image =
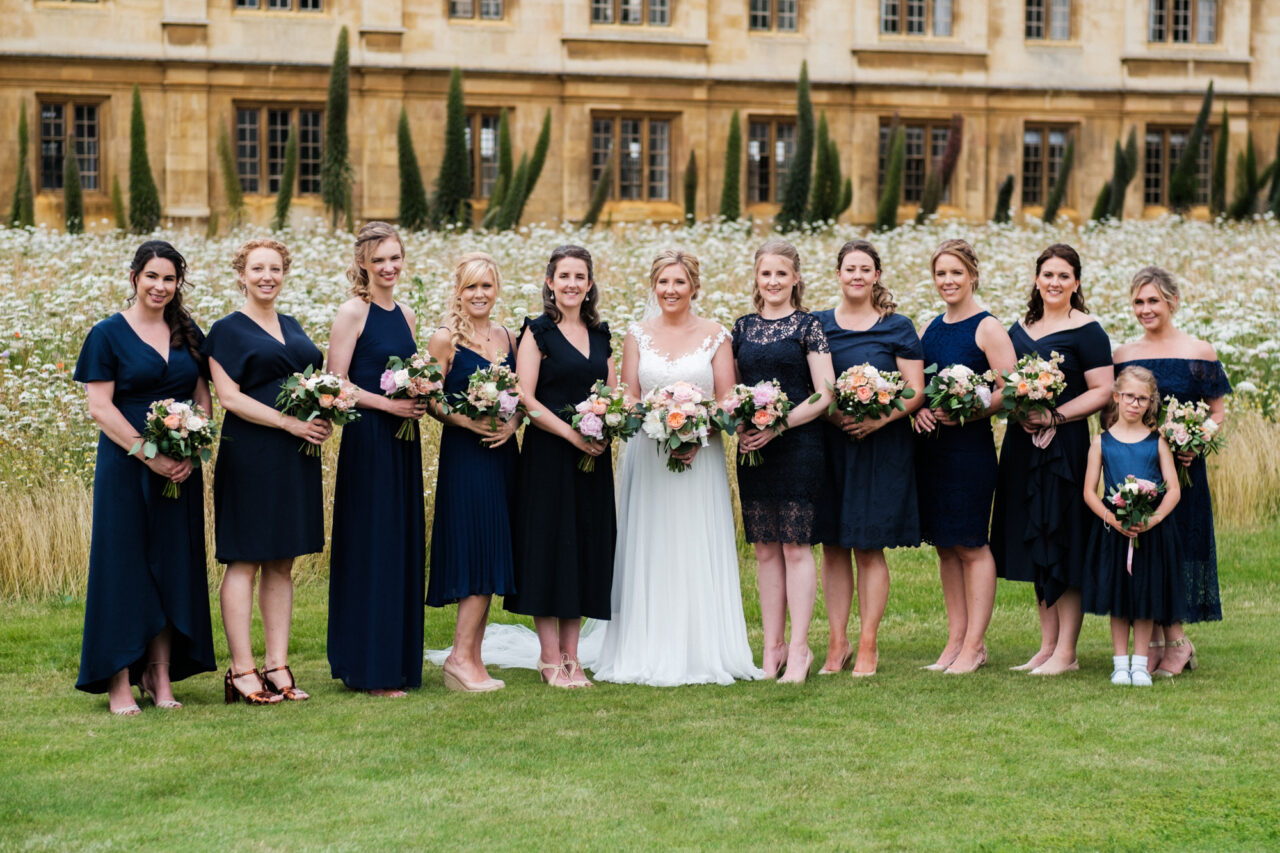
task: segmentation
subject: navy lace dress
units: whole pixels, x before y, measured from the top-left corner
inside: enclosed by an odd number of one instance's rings
[[[420,686],[423,661],[423,600],[425,577],[425,529],[421,452],[418,437],[409,442],[395,437],[403,419],[385,412],[361,408],[361,419],[343,427],[335,483],[331,555],[328,633],[328,656],[332,675],[352,689],[411,688]],[[418,349],[399,305],[390,311],[370,303],[366,321],[353,350],[348,376],[366,394],[379,394],[379,380],[391,355],[407,359]]]
[[[761,449],[762,464],[756,467],[743,466],[739,457],[737,474],[745,537],[751,543],[794,543],[815,544],[832,535],[829,529],[830,484],[821,423],[814,421],[785,431]],[[824,353],[831,351],[819,318],[807,312],[797,311],[783,318],[770,320],[753,313],[736,319],[732,332],[732,344],[740,381],[748,386],[764,380],[777,380],[793,405],[800,405],[814,392],[807,356],[812,352]]]
[[[837,517],[822,544],[869,550],[918,546],[921,540],[916,481],[914,475],[914,442],[909,418],[901,418],[856,441],[828,421],[822,420],[829,469],[834,477],[832,508]],[[911,320],[895,313],[884,317],[866,331],[853,331],[838,325],[834,309],[813,313],[820,321],[830,347],[836,376],[851,366],[868,363],[882,371],[897,371],[899,358],[920,361],[923,357],[920,342]]]
[[[950,426],[942,425],[932,432],[918,435],[916,441],[916,468],[923,539],[939,548],[961,547],[978,548],[987,545],[992,503],[996,480],[997,457],[989,418],[967,419],[963,425]],[[947,324],[941,314],[931,322],[921,341],[925,363],[943,368],[961,363],[979,374],[990,368],[986,355],[976,342],[977,328],[990,313],[983,311],[967,319]]]
[[[92,526],[82,650],[76,688],[89,693],[105,693],[114,674],[127,666],[131,683],[137,683],[146,668],[146,645],[167,626],[173,627],[169,677],[174,681],[215,669],[206,572],[202,475],[197,468],[181,486],[177,500],[161,495],[167,480],[151,472],[142,462],[100,432],[95,468]],[[140,434],[151,402],[168,398],[190,400],[201,375],[196,361],[185,348],[171,348],[167,361],[135,333],[122,314],[115,314],[92,327],[80,353],[73,378],[78,382],[114,382],[112,403]]]
[[[515,436],[496,449],[484,445],[480,436],[466,428],[444,424],[441,433],[431,546],[431,558],[426,604],[440,608],[474,595],[508,595],[514,591],[511,527],[514,514],[515,473],[518,451]],[[460,397],[465,394],[470,377],[476,370],[491,367],[490,360],[461,344],[456,350],[443,384],[447,395]],[[501,364],[515,371],[514,352],[509,352]]]
[[[616,541],[616,516],[611,453],[607,448],[591,473],[576,468],[582,452],[563,439],[531,424],[525,431],[518,469],[517,506],[513,537],[516,565],[516,594],[506,596],[503,607],[511,612],[540,617],[610,619],[614,552]],[[612,351],[608,326],[603,323],[588,330],[589,354],[585,357],[562,333],[554,321],[545,314],[526,322],[521,334],[532,334],[542,356],[534,395],[544,407],[543,417],[569,418],[561,411],[586,399],[595,383],[606,379]]]
[[[1090,438],[1087,418],[1060,425],[1048,447],[1042,450],[1032,444],[1031,435],[1016,423],[1008,423],[1001,450],[993,506],[991,548],[1000,578],[1034,583],[1037,599],[1050,607],[1069,588],[1081,589],[1084,575],[1084,548],[1093,515],[1083,502],[1083,484]],[[1010,327],[1010,336],[1018,359],[1033,351],[1046,360],[1055,351],[1065,357],[1060,367],[1067,383],[1057,402],[1060,406],[1087,391],[1085,372],[1112,364],[1109,338],[1098,322],[1089,322],[1079,327],[1050,333],[1033,340],[1019,322]]]
[[[1185,620],[1185,598],[1181,581],[1181,559],[1176,518],[1174,514],[1133,540],[1132,561],[1129,565],[1129,539],[1107,525],[1095,515],[1092,522],[1086,552],[1087,570],[1082,591],[1084,612],[1132,620],[1151,620],[1164,625]],[[1163,480],[1158,457],[1159,438],[1154,432],[1137,442],[1124,442],[1105,431],[1101,437],[1103,495],[1129,475],[1159,483]]]
[[[1180,501],[1173,512],[1180,537],[1184,591],[1187,597],[1185,610],[1187,622],[1217,621],[1222,619],[1218,580],[1213,513],[1204,457],[1196,456],[1189,468],[1191,486],[1182,488]],[[1181,401],[1206,401],[1223,397],[1232,390],[1221,362],[1198,359],[1153,358],[1134,360],[1115,365],[1117,373],[1127,365],[1143,366],[1153,373],[1162,397],[1175,396]]]

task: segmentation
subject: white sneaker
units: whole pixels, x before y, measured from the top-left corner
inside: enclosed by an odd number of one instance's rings
[[[1134,686],[1148,687],[1152,686],[1152,678],[1145,668],[1132,669],[1129,674],[1129,680],[1125,683],[1130,683]],[[1116,677],[1113,674],[1113,683]]]
[[[1124,669],[1115,669],[1111,676],[1111,683],[1115,685],[1124,686],[1131,686],[1135,683],[1130,670]],[[1150,679],[1148,676],[1147,683],[1150,684]],[[1146,674],[1144,669],[1144,675]]]

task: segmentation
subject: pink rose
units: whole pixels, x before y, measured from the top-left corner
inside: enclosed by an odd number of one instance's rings
[[[754,405],[758,408],[764,408],[776,401],[778,397],[778,391],[772,384],[766,383],[759,383],[752,390],[752,397]]]
[[[858,387],[856,391],[856,396],[859,402],[865,403],[870,402],[875,393],[874,389],[869,385],[864,384]]]
[[[394,377],[394,371],[388,368],[381,376],[379,382],[380,389],[385,393],[389,394],[393,392],[397,389],[397,384]]]
[[[579,432],[588,437],[596,439],[603,439],[603,422],[601,418],[593,413],[587,413],[580,419],[578,428]]]
[[[508,417],[514,413],[519,403],[519,397],[510,393],[505,390],[501,390],[498,395],[499,411],[504,418]]]

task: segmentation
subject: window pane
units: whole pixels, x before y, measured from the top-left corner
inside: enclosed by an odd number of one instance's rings
[[[637,200],[642,198],[643,161],[642,120],[623,118],[619,120],[618,140],[619,144],[618,170],[619,178],[619,198],[626,200]]]
[[[1147,132],[1145,139],[1144,189],[1144,203],[1154,205],[1163,204],[1164,168],[1164,132]]]
[[[249,193],[259,193],[260,166],[259,129],[259,110],[241,109],[237,111],[236,128],[236,142],[237,172],[241,183],[242,191]]]
[[[776,124],[773,158],[774,184],[774,201],[779,201],[795,154],[796,142],[796,124]]]
[[[473,0],[450,0],[450,17],[470,18],[474,16],[474,9]]]
[[[1161,42],[1167,39],[1167,0],[1149,0],[1149,7],[1148,40],[1154,42]]]
[[[236,0],[236,8],[243,9],[255,9],[259,8],[258,0]]]
[[[748,128],[747,155],[747,199],[749,203],[766,202],[770,200],[770,163],[771,159],[770,142],[770,124],[762,122],[750,122]]]
[[[1022,205],[1037,205],[1042,203],[1043,161],[1043,135],[1041,129],[1024,130],[1022,184]]]
[[[771,0],[750,0],[749,13],[749,29],[754,30],[767,30],[771,29]]]
[[[1054,40],[1070,40],[1070,0],[1050,0],[1050,14],[1049,37]]]
[[[317,12],[322,11],[322,0],[299,0],[299,5],[298,7],[300,11],[313,11]]]
[[[280,178],[283,172],[287,140],[291,116],[289,110],[272,109],[267,111],[266,145],[267,159],[267,192],[276,194],[280,188]]]
[[[499,116],[489,114],[479,116],[479,134],[480,138],[479,155],[479,193],[480,197],[487,198],[491,196],[498,172],[498,138]]]
[[[952,0],[934,0],[933,36],[948,37],[952,34]]]
[[[901,0],[881,0],[881,33],[895,34],[901,31]]]
[[[906,0],[906,20],[905,33],[912,35],[921,35],[925,34],[926,12],[926,0]]]
[[[1044,0],[1026,0],[1025,7],[1025,39],[1043,39],[1045,34],[1045,21]]]
[[[1213,149],[1213,132],[1206,130],[1201,142],[1199,154],[1197,158],[1197,183],[1196,204],[1209,204],[1211,181]]]
[[[904,202],[918,202],[922,199],[925,169],[925,134],[923,126],[906,127],[905,144],[905,162],[903,186],[904,190]]]
[[[643,14],[643,0],[619,0],[620,4],[619,22],[623,24],[632,24],[637,25],[643,23],[642,12]]]
[[[287,10],[291,9],[291,0],[267,0],[267,8],[271,10]]]
[[[609,119],[594,119],[592,123],[591,185],[593,189],[600,178],[610,158],[613,139],[613,121]]]
[[[668,200],[670,196],[669,188],[670,182],[670,123],[666,120],[649,120],[649,200]]]
[[[499,20],[503,18],[503,0],[481,0],[480,7],[480,18],[488,20]]]
[[[298,126],[299,130],[299,193],[320,193],[320,171],[322,151],[321,146],[323,127],[321,110],[300,110]]]
[[[76,105],[74,109],[75,141],[77,164],[80,172],[81,184],[84,189],[95,190],[99,188],[99,150],[98,127],[98,109],[96,105]]]
[[[591,7],[591,19],[592,23],[613,23],[613,4],[614,0],[592,0]]]
[[[1191,0],[1172,0],[1172,41],[1176,43],[1188,43],[1191,39]]]
[[[782,31],[793,32],[797,30],[797,0],[776,0],[777,12],[777,30]]]
[[[650,0],[649,7],[649,24],[655,26],[666,26],[670,24],[670,0]]]
[[[1196,41],[1200,43],[1216,43],[1216,20],[1217,0],[1198,0],[1196,20]]]
[[[64,104],[41,104],[41,164],[40,185],[41,189],[61,189],[63,185],[63,176],[66,132]]]
[[[1046,178],[1045,189],[1046,195],[1057,182],[1066,148],[1067,134],[1066,130],[1056,129],[1049,131],[1048,136]]]

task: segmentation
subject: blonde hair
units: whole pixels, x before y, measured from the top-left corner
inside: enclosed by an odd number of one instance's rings
[[[949,239],[942,242],[932,255],[930,266],[932,276],[936,271],[936,265],[940,257],[944,255],[951,255],[957,258],[965,268],[972,280],[972,289],[976,293],[979,286],[979,262],[975,250],[967,241],[960,239]]]
[[[1103,419],[1107,425],[1114,424],[1118,418],[1118,406],[1114,395],[1118,394],[1126,380],[1131,380],[1145,386],[1150,399],[1142,416],[1142,422],[1149,430],[1155,430],[1158,424],[1159,413],[1161,408],[1161,398],[1156,380],[1153,373],[1147,369],[1136,365],[1131,365],[1124,368],[1115,379],[1112,386],[1113,395],[1104,412]]]
[[[237,285],[241,292],[245,294],[247,287],[239,279],[245,272],[247,265],[247,259],[251,252],[260,248],[265,248],[276,252],[281,258],[283,274],[287,274],[291,266],[291,257],[288,249],[285,244],[276,240],[267,238],[259,238],[250,240],[242,244],[236,251],[231,262],[231,266],[237,274]]]
[[[1153,286],[1168,305],[1171,314],[1176,313],[1180,298],[1179,288],[1171,273],[1158,266],[1147,266],[1137,272],[1132,280],[1130,288],[1130,299],[1134,298],[1142,287],[1149,284]]]
[[[479,347],[474,326],[470,318],[463,309],[461,296],[463,289],[491,275],[493,280],[495,301],[500,291],[501,283],[499,270],[495,260],[486,253],[477,251],[465,254],[459,260],[453,273],[453,294],[442,319],[442,325],[450,331],[452,344],[456,350],[460,345],[475,349]]]
[[[373,251],[385,240],[394,239],[400,244],[402,256],[404,252],[404,244],[397,230],[388,223],[380,221],[372,221],[365,224],[358,232],[354,246],[353,260],[345,274],[351,283],[348,294],[368,303],[371,298],[369,273],[365,268]]]
[[[800,311],[807,311],[802,302],[805,283],[801,273],[801,259],[798,251],[792,244],[780,239],[770,239],[758,248],[754,256],[752,290],[752,300],[757,314],[761,311],[764,305],[764,300],[759,288],[757,275],[761,261],[766,255],[774,255],[784,257],[792,267],[796,281],[790,297],[791,306]]]
[[[692,288],[691,299],[696,299],[700,288],[700,264],[696,256],[678,249],[667,249],[660,252],[653,260],[649,277],[651,290],[656,287],[658,278],[662,271],[671,265],[678,265],[682,267],[687,275]]]

